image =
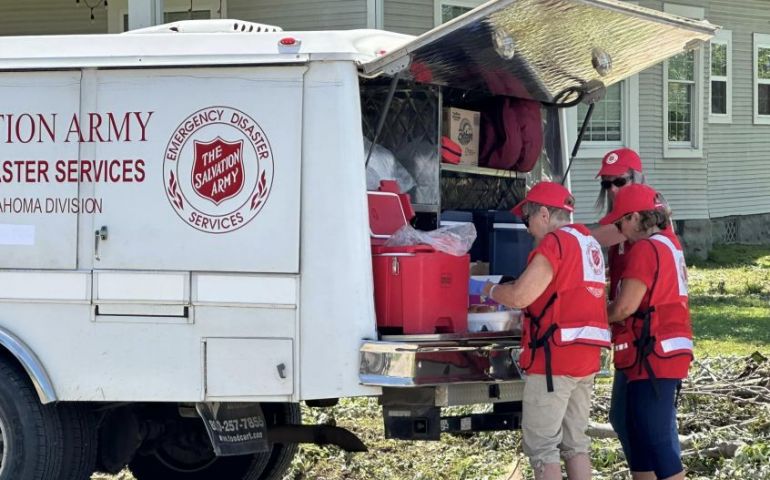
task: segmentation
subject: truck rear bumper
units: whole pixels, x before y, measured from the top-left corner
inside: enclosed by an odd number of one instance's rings
[[[361,345],[359,377],[362,384],[371,386],[394,387],[411,387],[434,386],[459,383],[520,380],[521,374],[515,361],[520,350],[519,336],[512,336],[510,332],[484,332],[486,333],[455,335],[387,336],[379,341],[366,341]]]

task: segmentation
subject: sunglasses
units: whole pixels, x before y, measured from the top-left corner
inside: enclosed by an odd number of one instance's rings
[[[619,177],[612,180],[601,180],[601,189],[609,189],[613,185],[616,187],[620,188],[626,185],[631,180],[627,177]]]

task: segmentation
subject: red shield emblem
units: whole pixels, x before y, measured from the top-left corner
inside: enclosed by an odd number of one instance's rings
[[[598,247],[591,245],[588,252],[588,260],[590,263],[590,268],[592,268],[594,274],[598,276],[603,274],[603,259],[602,254]]]
[[[192,177],[193,188],[196,193],[202,197],[209,200],[218,205],[224,201],[237,195],[242,190],[244,183],[243,148],[243,141],[230,142],[223,140],[220,136],[209,142],[194,141],[194,157]]]
[[[602,258],[601,257],[601,252],[598,251],[594,249],[591,252],[593,264],[598,267],[601,263]]]

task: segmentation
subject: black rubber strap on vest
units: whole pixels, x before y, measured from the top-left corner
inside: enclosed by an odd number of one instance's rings
[[[653,352],[656,340],[655,336],[650,335],[651,315],[655,307],[647,310],[643,322],[641,336],[634,343],[637,349],[637,361],[639,364],[639,373],[644,367],[652,384],[656,397],[659,397],[659,393],[656,376],[649,361],[649,355]]]
[[[541,338],[545,356],[545,363],[547,387],[547,391],[551,394],[554,390],[553,383],[552,364],[550,339],[557,328],[557,324],[552,324]]]
[[[652,353],[654,349],[656,338],[650,334],[651,326],[651,316],[656,307],[652,306],[645,310],[638,310],[632,315],[637,319],[641,319],[643,323],[640,337],[633,342],[636,347],[637,357],[636,361],[639,365],[639,374],[644,368],[652,384],[656,397],[659,397],[659,391],[657,383],[657,378],[649,361],[649,357]],[[650,291],[648,304],[652,303],[654,291],[658,281],[660,266],[660,261],[657,249],[649,239],[651,243],[656,257],[656,269],[652,285]]]
[[[530,365],[534,363],[536,352],[538,348],[544,348],[546,373],[548,392],[553,392],[552,365],[551,360],[550,339],[558,327],[553,322],[543,335],[539,337],[540,321],[546,314],[550,308],[555,302],[558,294],[554,293],[550,298],[541,312],[538,316],[528,315],[533,328],[532,337],[528,345],[531,353]]]

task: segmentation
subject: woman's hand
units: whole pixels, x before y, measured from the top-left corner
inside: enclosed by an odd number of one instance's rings
[[[629,317],[638,310],[641,303],[647,290],[645,283],[639,280],[632,278],[626,278],[622,280],[619,293],[615,300],[608,307],[608,320],[610,324],[620,322]]]
[[[528,306],[538,298],[547,288],[553,278],[553,269],[549,261],[542,254],[536,254],[525,270],[515,283],[497,285],[493,284],[485,285],[485,289],[489,297],[497,303],[513,308],[524,308]],[[492,297],[492,288],[494,285],[494,294]]]

